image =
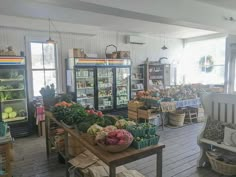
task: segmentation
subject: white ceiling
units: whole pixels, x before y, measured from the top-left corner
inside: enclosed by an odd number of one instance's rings
[[[234,0],[196,0],[199,1],[210,4],[220,7],[221,7],[234,10],[236,9],[236,1]]]
[[[218,32],[224,32],[217,23],[217,22],[214,18],[208,22],[206,19],[211,16],[219,18],[218,12],[214,13],[210,9],[206,12],[211,12],[208,16],[204,16],[205,18],[198,19],[198,16],[205,14],[204,8],[201,5],[202,11],[197,11],[198,4],[188,4],[190,0],[180,0],[176,1],[170,0],[144,0],[118,0],[66,0],[68,1],[60,0],[0,0],[0,15],[14,16],[26,18],[48,19],[50,17],[54,21],[63,22],[74,24],[86,25],[86,28],[92,30],[94,33],[93,27],[97,30],[109,30],[133,33],[139,33],[151,35],[162,35],[175,38],[189,38],[204,35],[212,34]],[[79,32],[80,28],[71,28],[67,27],[68,32]],[[195,19],[195,11],[198,14]],[[58,30],[62,29],[61,25]],[[227,27],[226,23],[223,27]],[[33,20],[31,25],[34,25]],[[5,25],[2,22],[0,25]]]

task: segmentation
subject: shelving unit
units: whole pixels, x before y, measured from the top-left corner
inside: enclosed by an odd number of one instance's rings
[[[131,89],[131,80],[130,67],[131,63],[130,59],[107,59],[75,58],[70,58],[66,60],[67,64],[67,80],[70,76],[71,83],[70,81],[69,85],[67,81],[67,91],[75,95],[75,100],[80,103],[84,106],[89,106],[102,111],[107,111],[119,109],[127,108],[127,104],[130,99]]]
[[[138,65],[137,67],[133,69],[132,74],[132,79],[131,79],[132,81],[131,88],[132,86],[131,90],[132,94],[131,92],[131,97],[134,98],[134,95],[135,97],[137,91],[139,91],[144,90],[145,76],[145,65],[141,64],[143,65]]]
[[[0,118],[3,122],[7,122],[10,127],[11,133],[13,137],[18,137],[28,135],[30,132],[28,117],[28,98],[27,91],[26,76],[25,57],[0,57],[0,107],[1,113]]]
[[[150,83],[151,81],[155,87],[156,86],[163,87],[170,86],[170,64],[162,64],[155,62],[150,62],[152,61],[145,63],[145,90],[148,90],[152,87]]]

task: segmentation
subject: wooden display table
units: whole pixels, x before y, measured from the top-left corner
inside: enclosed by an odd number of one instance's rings
[[[12,160],[10,152],[12,143],[12,139],[10,133],[9,133],[4,137],[0,137],[0,157],[1,161],[0,162],[0,177],[12,177],[11,166],[11,160]]]
[[[49,146],[49,133],[49,124],[50,120],[54,122],[65,130],[65,157],[67,169],[68,172],[68,159],[69,161],[68,151],[68,133],[78,140],[81,144],[95,155],[106,164],[109,166],[109,177],[115,177],[116,175],[116,167],[135,161],[152,155],[156,154],[156,177],[162,177],[162,149],[166,146],[162,144],[160,144],[152,146],[142,149],[138,150],[131,147],[124,151],[119,153],[113,153],[107,152],[102,149],[98,146],[91,145],[87,140],[88,139],[88,135],[84,134],[83,135],[79,135],[76,130],[67,128],[62,124],[56,120],[50,112],[46,112],[46,134],[47,154],[48,158],[49,156],[50,151]]]

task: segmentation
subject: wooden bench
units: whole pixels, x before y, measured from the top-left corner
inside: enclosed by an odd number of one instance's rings
[[[217,120],[225,123],[229,123],[236,124],[236,95],[230,94],[209,93],[205,93],[201,95],[201,100],[207,119]],[[198,167],[202,167],[208,160],[206,156],[206,151],[210,148],[215,147],[236,153],[236,147],[224,145],[223,143],[220,143],[204,138],[204,131],[206,127],[206,122],[199,136],[198,137],[198,144],[201,148],[200,155],[198,162]]]

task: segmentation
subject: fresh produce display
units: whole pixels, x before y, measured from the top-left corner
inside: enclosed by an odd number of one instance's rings
[[[208,90],[202,86],[188,85],[181,85],[179,86],[173,86],[169,88],[165,89],[150,90],[146,91],[141,91],[137,92],[136,97],[138,100],[142,99],[142,98],[155,100],[160,101],[172,101],[176,100],[176,101],[189,99],[193,99],[197,98],[200,92],[204,92]]]
[[[4,112],[2,112],[2,119],[4,120],[13,118],[17,117],[18,114],[17,113],[12,107],[8,106],[9,107],[4,108]]]
[[[10,113],[14,110],[13,109],[12,107],[6,107],[4,110],[4,112],[9,114]]]
[[[109,125],[113,125],[115,124],[115,120],[110,116],[104,116],[102,112],[100,111],[96,111],[92,109],[87,110],[79,104],[77,103],[69,103],[64,101],[56,104],[55,105],[52,109],[53,114],[58,121],[62,121],[68,125],[76,125],[78,131],[80,131],[86,133],[90,126],[94,124],[96,124],[102,127],[105,127]]]
[[[136,123],[132,121],[128,121],[124,119],[119,119],[121,120],[116,121],[115,126],[119,129],[125,129],[127,126],[136,125]]]
[[[127,126],[127,130],[133,135],[134,139],[134,140],[132,144],[133,147],[139,149],[152,145],[154,145],[158,144],[159,138],[158,134],[157,136],[156,133],[157,127],[155,125],[147,123],[140,123],[140,124],[129,126]]]
[[[99,138],[97,136],[96,138],[97,142],[105,145],[120,145],[129,144],[133,141],[133,137],[131,133],[130,134],[127,130],[119,129],[118,130],[110,131],[106,136],[102,137],[101,138],[102,139],[98,139],[101,137],[100,136],[102,135],[99,135]]]
[[[71,125],[76,124],[82,122],[84,118],[88,115],[85,110],[80,104],[74,103],[68,103],[64,101],[56,104],[52,109],[52,111],[55,117],[58,121],[62,121],[68,125]]]
[[[118,129],[117,128],[117,127],[110,125],[111,126],[107,126],[104,128],[103,129],[104,132],[110,132]]]
[[[2,114],[2,118],[3,120],[8,118],[8,116],[9,118],[8,113],[3,112]]]
[[[87,131],[87,133],[93,136],[96,136],[98,132],[102,131],[104,129],[102,127],[96,124],[92,125]]]

